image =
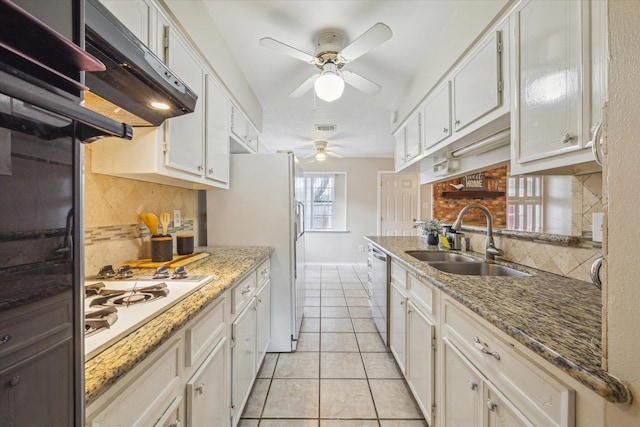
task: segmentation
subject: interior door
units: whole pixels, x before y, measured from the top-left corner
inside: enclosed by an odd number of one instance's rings
[[[416,235],[416,229],[413,228],[414,222],[419,216],[418,211],[418,176],[415,174],[406,174],[382,173],[380,181],[380,194],[379,201],[380,216],[379,235],[390,236],[407,236]]]

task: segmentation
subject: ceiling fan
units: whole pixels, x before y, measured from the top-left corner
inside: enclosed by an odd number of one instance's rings
[[[330,149],[327,141],[320,140],[313,142],[312,152],[304,157],[303,156],[303,160],[312,159],[316,161],[325,161],[327,158],[327,156],[332,156],[338,158],[342,158],[343,156],[333,151],[335,149],[340,147],[335,145]],[[301,149],[305,149],[304,147]]]
[[[379,85],[351,71],[342,69],[344,65],[358,58],[391,38],[393,34],[390,28],[382,23],[377,23],[366,31],[347,46],[343,46],[344,36],[333,30],[321,32],[317,38],[317,46],[313,56],[281,42],[268,37],[260,39],[260,44],[265,47],[316,66],[320,69],[319,73],[313,75],[290,93],[289,97],[296,98],[306,94],[313,86],[318,97],[328,102],[333,101],[341,97],[346,83],[367,94],[375,94],[381,89]]]

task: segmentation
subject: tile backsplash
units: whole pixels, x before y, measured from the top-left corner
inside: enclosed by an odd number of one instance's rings
[[[137,214],[144,212],[152,212],[158,215],[160,211],[167,211],[171,213],[172,220],[169,226],[169,234],[195,233],[196,228],[197,192],[193,190],[91,173],[91,147],[85,145],[85,274],[89,275],[97,272],[102,265],[111,264],[116,267],[127,261],[150,257],[150,233]],[[173,212],[176,208],[181,211],[182,223],[179,228],[173,227]]]

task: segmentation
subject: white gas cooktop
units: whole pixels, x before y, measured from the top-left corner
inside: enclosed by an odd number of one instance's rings
[[[179,279],[153,279],[149,277],[142,277],[123,280],[85,280],[85,287],[96,287],[101,289],[101,295],[89,296],[85,298],[85,314],[107,308],[106,312],[115,310],[116,319],[109,327],[98,330],[85,337],[85,358],[88,360],[169,308],[212,280],[213,276],[198,275]],[[140,303],[141,296],[151,286],[160,296]],[[131,293],[121,297],[116,293],[114,298],[108,298],[109,292],[119,290],[135,290]],[[113,319],[113,314],[109,314],[110,324]],[[162,290],[162,284],[166,284],[166,289]],[[155,289],[161,289],[159,293]],[[126,299],[123,304],[122,299]],[[104,284],[103,288],[100,283]]]

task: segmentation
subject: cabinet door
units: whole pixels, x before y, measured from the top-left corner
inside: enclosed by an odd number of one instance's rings
[[[183,411],[184,411],[182,403],[183,399],[181,396],[175,398],[165,412],[160,418],[154,425],[154,427],[180,427],[181,423],[184,418]]]
[[[30,357],[20,364],[0,371],[0,426],[66,426],[73,425],[74,414],[73,389],[73,342],[69,340],[60,345],[34,357]]]
[[[119,20],[137,37],[147,46],[151,48],[150,43],[150,17],[153,9],[145,0],[130,0],[126,1],[118,0],[102,0],[103,3],[112,14]]]
[[[453,114],[455,131],[459,131],[499,107],[502,103],[500,48],[500,31],[490,37],[474,52],[453,77]]]
[[[452,134],[451,129],[451,111],[450,107],[451,103],[451,92],[450,88],[451,84],[448,80],[444,85],[439,88],[426,103],[424,109],[424,146],[425,150],[434,146],[448,137]]]
[[[187,384],[187,404],[188,426],[192,427],[219,426],[224,427],[229,425],[230,419],[229,406],[228,369],[229,369],[227,348],[228,342],[226,338],[222,338]]]
[[[581,50],[582,27],[581,23],[582,3],[577,1],[556,2],[530,1],[514,14],[516,55],[514,62],[516,89],[514,93],[516,97],[517,113],[515,126],[517,130],[516,163],[522,163],[582,149],[582,73]]]
[[[405,163],[406,159],[406,127],[402,127],[394,134],[395,142],[395,166],[397,167]]]
[[[256,365],[256,374],[264,358],[270,341],[271,327],[271,284],[269,280],[258,293],[256,297],[257,334],[256,345],[257,346]]]
[[[485,381],[484,385],[485,393],[485,408],[487,412],[486,421],[486,427],[534,427],[534,425],[530,422],[500,393],[495,389],[491,383]]]
[[[228,101],[226,96],[213,79],[207,75],[206,83],[206,178],[225,183],[229,183],[229,144],[227,115],[228,109]]]
[[[444,426],[451,427],[482,427],[482,379],[471,365],[447,338],[443,339],[444,363],[443,367],[444,395],[443,403],[444,407]]]
[[[169,67],[191,88],[200,96],[194,112],[183,116],[168,119],[165,123],[167,130],[165,137],[167,142],[165,158],[167,166],[194,174],[199,176],[203,175],[204,141],[204,117],[203,113],[204,73],[196,57],[189,46],[177,33],[172,27],[166,28],[168,44],[166,51],[166,60]]]
[[[407,122],[406,129],[405,161],[411,160],[421,153],[422,137],[422,114],[418,112]]]
[[[390,325],[389,346],[394,355],[399,367],[403,373],[405,373],[406,359],[406,296],[396,285],[392,284],[390,289],[389,314]]]
[[[431,414],[431,409],[434,403],[434,350],[433,346],[434,332],[434,325],[410,300],[407,304],[407,322],[408,326],[407,339],[407,381],[412,390],[417,401],[422,410],[429,425],[432,423]]]
[[[250,390],[255,375],[256,369],[255,363],[256,359],[256,308],[254,302],[244,309],[232,324],[232,396],[233,418],[234,416],[233,425],[235,426],[239,419]]]

